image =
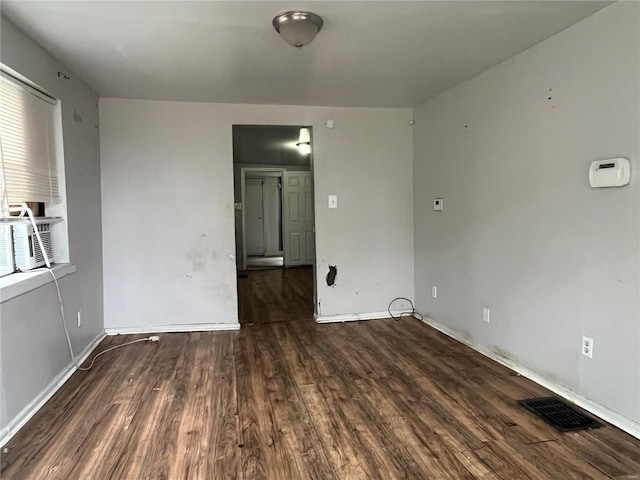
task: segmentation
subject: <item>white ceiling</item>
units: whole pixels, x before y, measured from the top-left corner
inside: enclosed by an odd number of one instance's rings
[[[473,1],[469,2],[385,1],[251,1],[109,1],[3,1],[1,12],[94,88],[100,96],[149,99],[245,103],[385,107],[413,106],[497,64],[603,8],[609,2],[581,1]],[[313,43],[299,51],[285,43],[272,28],[271,21],[276,14],[291,9],[309,10],[322,16],[326,24]]]

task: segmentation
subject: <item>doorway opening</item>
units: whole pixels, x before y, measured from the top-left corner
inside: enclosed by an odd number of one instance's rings
[[[243,213],[243,245],[244,249],[243,270],[274,267],[282,267],[284,263],[283,198],[282,192],[284,169],[262,170],[249,167],[241,169],[242,185],[244,190],[241,194]]]
[[[315,221],[313,199],[313,168],[312,127],[306,126],[233,125],[233,148],[236,248],[240,324],[267,323],[293,317],[280,311],[299,304],[296,315],[300,317],[313,317],[315,302]],[[249,305],[259,298],[268,298],[260,306],[260,316],[256,315],[257,307]]]

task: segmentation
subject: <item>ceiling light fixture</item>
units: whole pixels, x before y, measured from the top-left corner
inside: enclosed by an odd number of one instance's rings
[[[310,133],[309,129],[305,128],[301,128],[298,143],[296,144],[298,148],[301,155],[309,155],[311,152],[311,143]]]
[[[299,49],[311,42],[322,28],[323,24],[323,19],[314,13],[295,10],[282,13],[273,18],[272,22],[275,29],[287,43]]]

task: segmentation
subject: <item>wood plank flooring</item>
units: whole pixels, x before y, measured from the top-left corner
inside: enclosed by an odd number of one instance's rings
[[[313,267],[298,267],[296,268],[279,268],[263,270],[253,270],[242,272],[238,279],[239,319],[241,325],[262,324],[285,321],[307,320],[313,317]]]
[[[321,325],[312,322],[309,284],[286,286],[295,276],[305,276],[305,269],[280,272],[249,272],[255,297],[240,299],[246,325],[240,332],[207,332],[160,334],[160,343],[141,343],[103,355],[91,372],[77,372],[26,426],[9,443],[0,463],[0,479],[243,479],[247,480],[356,479],[640,479],[640,441],[609,425],[600,429],[560,434],[515,404],[517,399],[549,394],[546,390],[411,318]],[[99,349],[122,343],[142,336],[107,337]],[[264,312],[265,305],[280,305],[281,312]],[[282,287],[280,301],[268,296]],[[302,302],[292,308],[288,302]]]

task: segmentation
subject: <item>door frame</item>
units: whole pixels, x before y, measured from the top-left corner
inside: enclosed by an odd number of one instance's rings
[[[271,176],[283,178],[286,168],[282,168],[266,167],[262,168],[258,167],[242,167],[240,172],[241,178],[241,214],[242,236],[242,248],[243,252],[242,265],[242,270],[246,270],[247,266],[246,234],[246,198],[245,193],[247,172],[263,172],[272,174],[267,176]],[[284,239],[284,222],[282,222],[281,231],[282,238]],[[284,200],[281,187],[280,191],[281,201],[282,203]]]
[[[240,123],[232,123],[232,132],[234,126],[253,126],[257,125],[274,127],[283,126],[292,126],[300,128],[309,128],[311,140],[312,149],[309,160],[309,165],[311,176],[312,197],[314,201],[312,203],[314,219],[314,223],[313,227],[315,252],[314,256],[315,260],[312,267],[313,275],[313,309],[314,315],[318,315],[320,308],[318,301],[318,289],[317,274],[318,270],[317,241],[317,219],[316,204],[319,200],[316,196],[315,153],[316,148],[314,136],[315,127],[313,123],[301,122],[267,123]],[[243,169],[261,171],[268,171],[270,168],[249,167],[241,167],[241,198],[242,206],[241,210],[243,243],[242,244],[243,249],[242,270],[246,270],[246,247],[244,244],[244,224],[245,220],[244,213],[244,176]],[[271,168],[273,170],[287,170],[283,168]],[[234,158],[232,154],[231,161],[233,165]]]

